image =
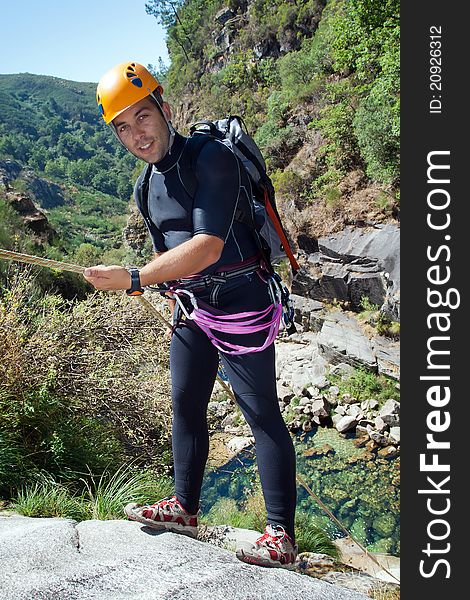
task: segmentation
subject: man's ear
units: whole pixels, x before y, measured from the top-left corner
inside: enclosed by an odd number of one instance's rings
[[[162,105],[162,109],[164,112],[168,120],[171,120],[172,116],[172,111],[170,105],[165,101],[163,101]]]

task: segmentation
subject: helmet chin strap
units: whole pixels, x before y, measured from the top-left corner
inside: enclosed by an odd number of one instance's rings
[[[171,155],[171,151],[174,140],[175,134],[175,130],[171,122],[168,118],[158,100],[152,91],[149,95],[153,98],[157,105],[167,125],[169,132],[169,141],[167,150],[167,154]]]
[[[169,132],[169,139],[167,151],[165,154],[171,155],[171,151],[174,140],[175,134],[175,130],[171,122],[168,118],[158,100],[152,91],[149,95],[155,102],[167,125]],[[115,124],[111,122],[110,124],[112,132],[118,141],[126,150],[130,151],[125,145],[120,138],[117,132]]]

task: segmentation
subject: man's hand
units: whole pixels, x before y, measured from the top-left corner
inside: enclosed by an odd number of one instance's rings
[[[131,276],[127,269],[123,267],[115,265],[111,266],[98,265],[85,269],[83,274],[85,279],[90,283],[98,290],[104,290],[108,291],[113,290],[128,290],[131,286]]]

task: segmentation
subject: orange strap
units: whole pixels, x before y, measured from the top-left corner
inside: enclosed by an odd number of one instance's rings
[[[266,211],[274,226],[289,260],[294,273],[299,270],[299,266],[294,256],[281,224],[270,202],[268,193],[266,187],[264,191],[264,196]]]

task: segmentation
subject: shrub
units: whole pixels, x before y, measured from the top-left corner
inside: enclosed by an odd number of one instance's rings
[[[333,383],[338,386],[341,394],[348,393],[360,401],[373,398],[381,404],[390,398],[399,401],[400,399],[400,394],[395,381],[383,375],[376,375],[364,369],[359,368],[345,381],[339,376],[334,375],[330,373],[327,378]]]
[[[359,105],[353,120],[353,126],[357,141],[366,165],[366,173],[373,179],[383,183],[395,183],[399,176],[399,163],[400,141],[398,132],[395,126],[395,116],[399,109],[399,102],[396,97],[385,93],[376,92],[363,99]]]
[[[339,558],[340,554],[339,550],[327,533],[316,525],[314,520],[306,513],[301,513],[297,512],[295,525],[296,529],[296,542],[299,548],[299,552],[309,552],[326,554],[334,558]]]
[[[86,519],[89,514],[88,507],[82,498],[74,497],[69,488],[56,482],[50,476],[41,474],[36,482],[27,484],[21,487],[14,502],[12,504],[12,508],[18,513],[28,517],[55,517],[70,518],[79,521]]]
[[[96,475],[115,470],[128,455],[139,455],[141,462],[157,461],[161,472],[169,462],[169,432],[171,415],[165,338],[161,326],[134,304],[119,296],[96,294],[84,302],[70,303],[56,296],[38,296],[30,278],[22,276],[0,298],[0,444],[4,449],[0,463],[0,491],[5,495],[40,470],[45,470],[59,480],[75,479],[77,472],[90,472]],[[129,403],[129,380],[138,391]]]

